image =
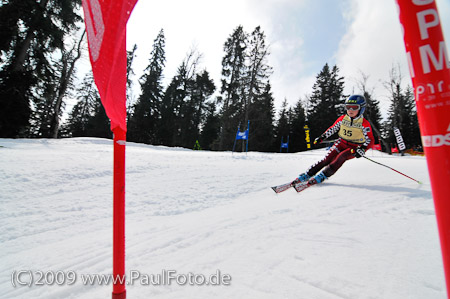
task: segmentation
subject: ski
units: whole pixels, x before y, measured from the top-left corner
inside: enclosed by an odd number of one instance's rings
[[[293,182],[280,185],[271,187],[272,190],[276,193],[280,193],[289,189],[292,187],[298,192],[300,192],[316,184],[318,184],[317,183],[314,178],[313,178],[308,181],[304,182],[300,182],[295,184]]]
[[[314,178],[313,178],[306,182],[302,182],[294,185],[294,189],[298,192],[300,192],[312,186],[317,184],[317,183]]]
[[[287,190],[292,187],[292,183],[288,183],[284,184],[276,186],[271,187],[272,190],[276,193],[280,193]]]
[[[300,192],[306,189],[311,186],[313,186],[307,182],[303,182],[303,183],[296,184],[294,187],[294,189],[298,192]]]

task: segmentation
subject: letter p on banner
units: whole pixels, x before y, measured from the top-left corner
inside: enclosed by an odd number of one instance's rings
[[[435,207],[443,258],[447,289],[447,294],[450,290],[450,202],[449,198],[450,190],[450,142],[446,142],[450,132],[450,65],[449,58],[441,27],[437,6],[434,0],[397,0],[400,22],[403,28],[405,46],[413,85],[423,146],[425,151]]]

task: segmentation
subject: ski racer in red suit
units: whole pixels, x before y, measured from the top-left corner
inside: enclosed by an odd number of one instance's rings
[[[355,157],[359,158],[365,155],[366,150],[372,147],[374,138],[370,124],[363,116],[366,105],[366,101],[364,97],[360,95],[352,95],[345,101],[345,105],[347,113],[339,117],[332,126],[327,129],[323,134],[314,140],[314,144],[319,143],[336,133],[338,133],[339,138],[333,145],[324,158],[313,165],[304,173],[300,174],[298,178],[291,183],[292,186],[301,182],[308,182],[309,185],[321,183],[335,173],[342,166],[344,162]]]

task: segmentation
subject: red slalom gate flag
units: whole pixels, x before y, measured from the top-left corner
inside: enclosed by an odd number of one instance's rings
[[[114,134],[114,170],[113,229],[113,276],[116,281],[113,286],[112,299],[122,299],[126,298],[125,265],[125,155],[126,133],[126,69],[127,65],[126,44],[126,24],[137,0],[82,0],[91,61],[94,79],[99,91],[102,103],[111,122],[111,129]]]
[[[111,131],[119,127],[126,132],[126,68],[127,64],[126,47],[126,24],[133,8],[138,0],[82,0],[91,62],[95,81],[99,91],[103,105],[107,114],[111,121]]]
[[[423,146],[425,151],[435,207],[441,245],[447,288],[448,293],[450,289],[450,166],[450,62],[440,23],[440,20],[435,0],[397,0],[400,22],[403,28],[405,48],[413,85]]]

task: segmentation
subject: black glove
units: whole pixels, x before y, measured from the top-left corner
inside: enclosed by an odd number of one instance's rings
[[[365,154],[365,149],[359,146],[357,148],[352,150],[352,152],[354,156],[354,157],[359,158],[364,156]]]
[[[315,139],[313,143],[315,145],[322,142],[324,139],[324,137],[325,136],[321,135]]]

